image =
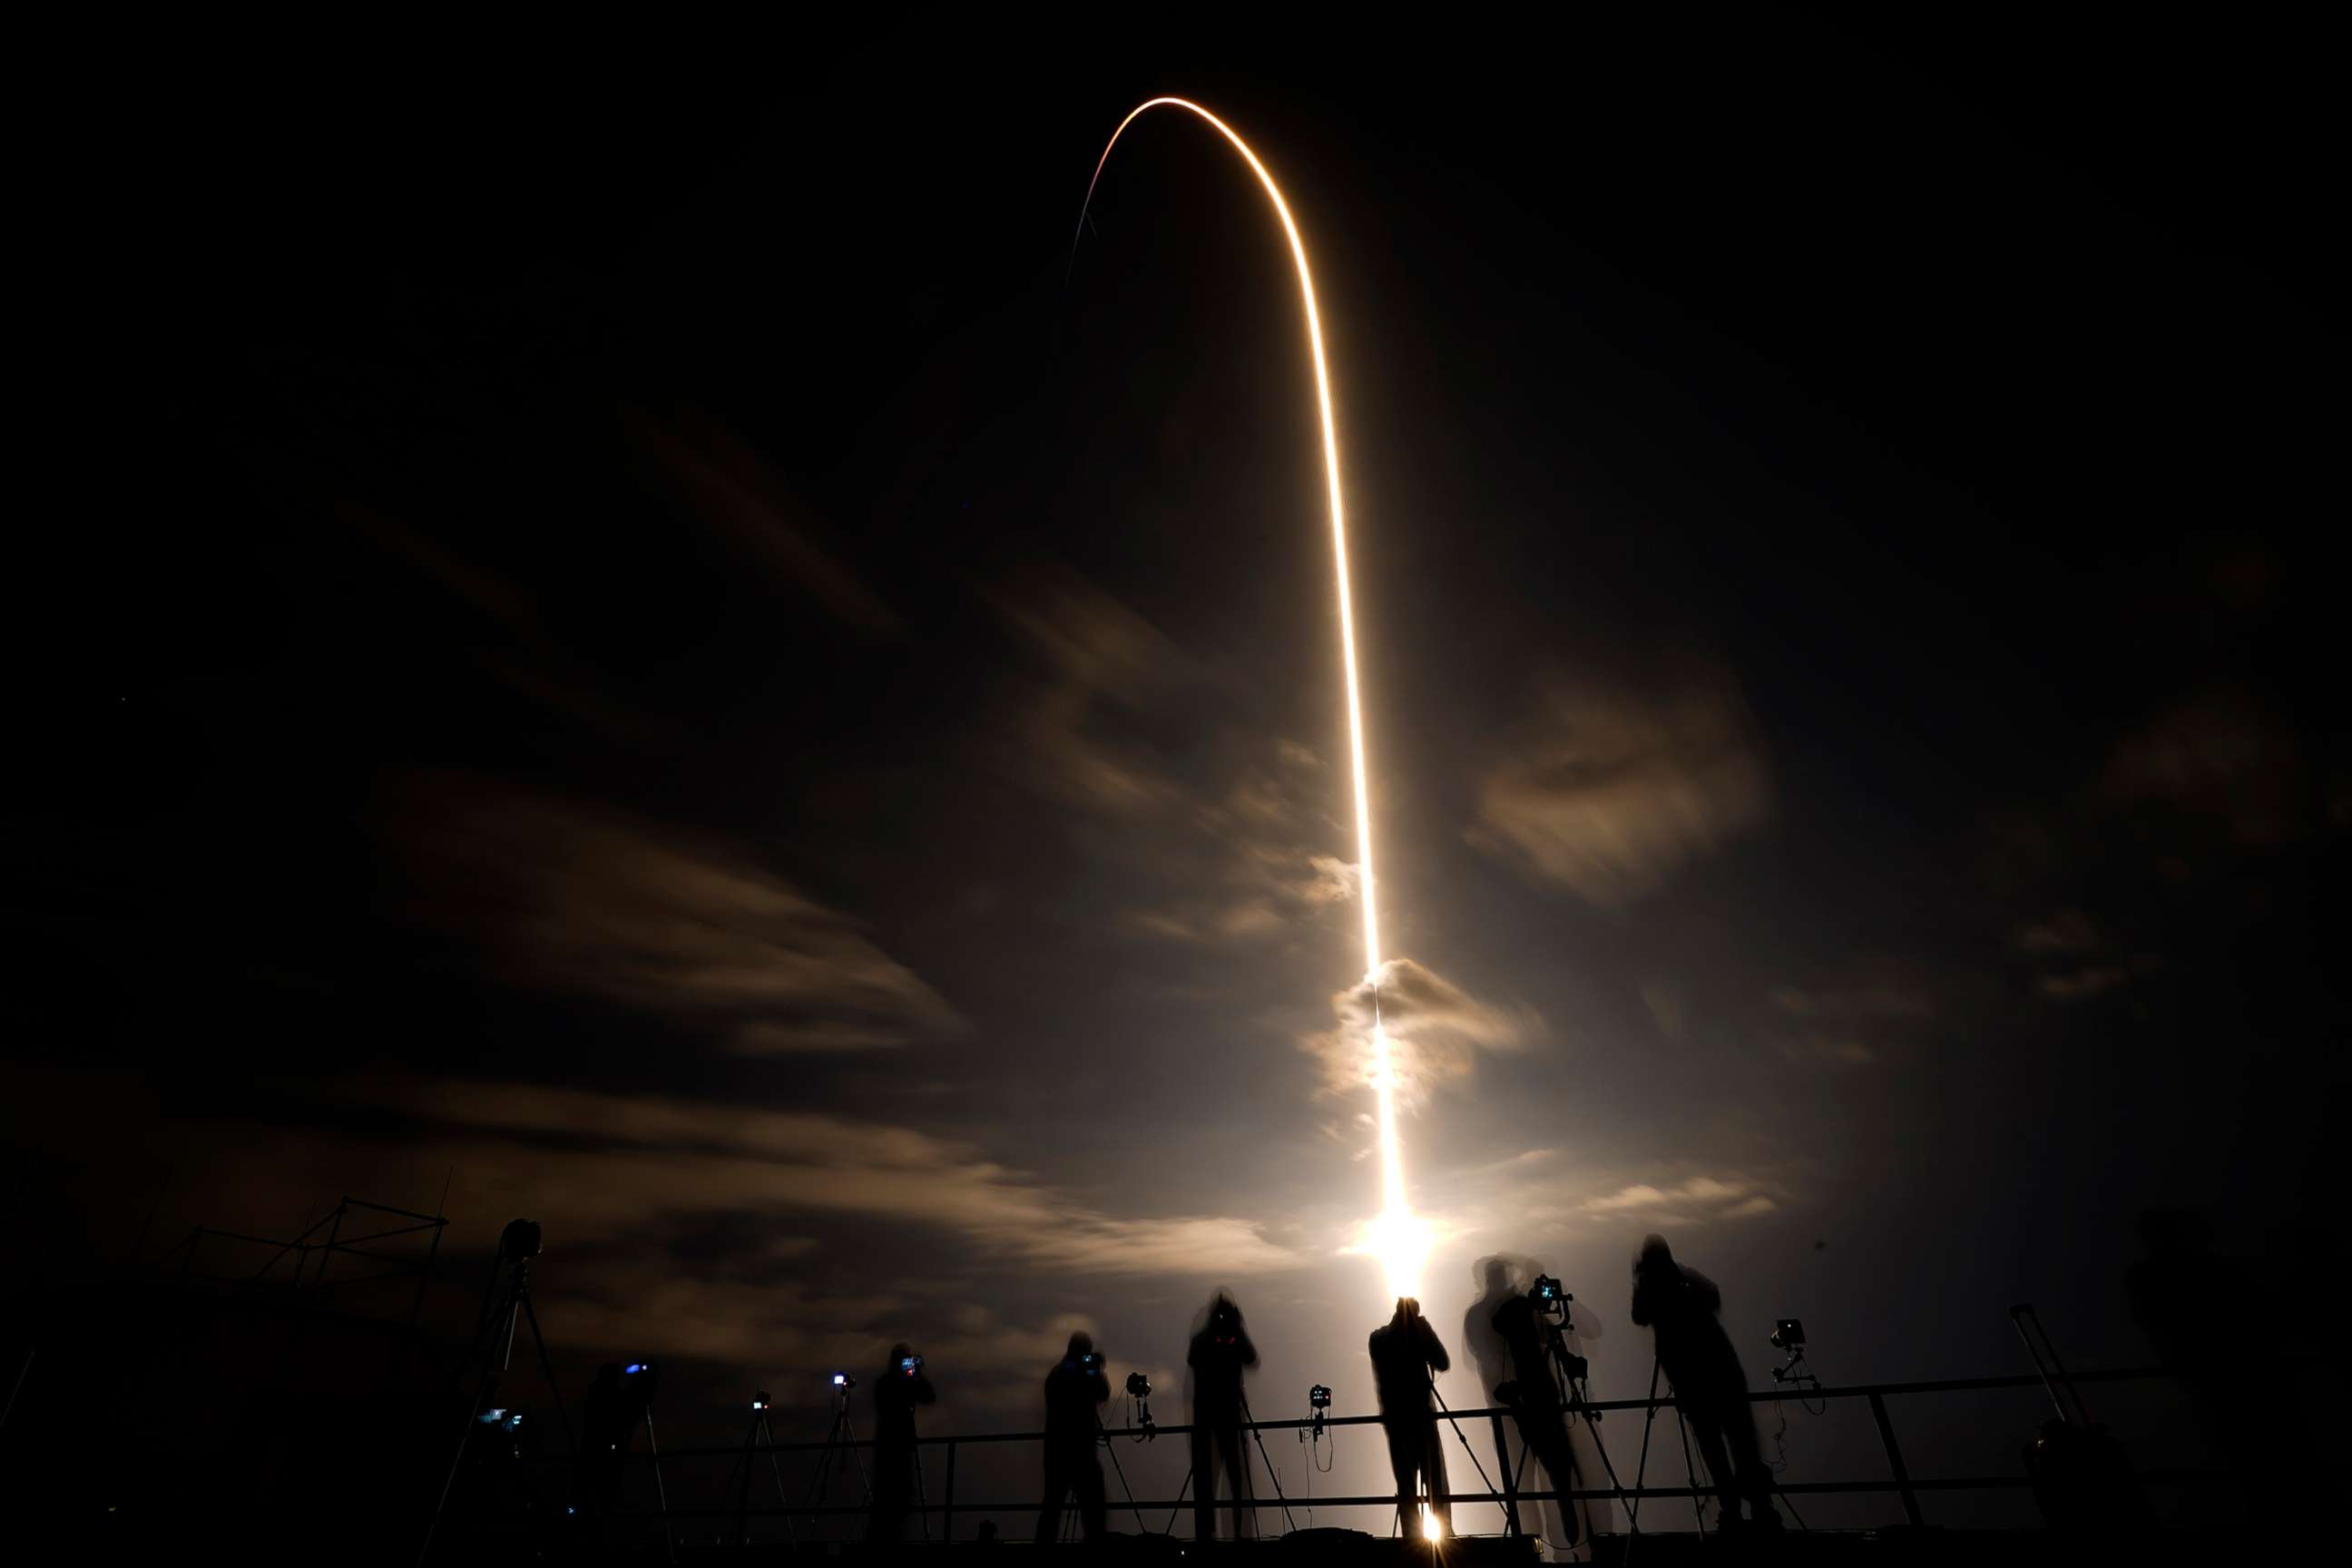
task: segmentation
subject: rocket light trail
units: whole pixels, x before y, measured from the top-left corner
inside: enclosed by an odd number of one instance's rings
[[[1284,230],[1296,268],[1305,314],[1318,403],[1329,514],[1334,547],[1354,792],[1366,972],[1373,1009],[1371,1081],[1375,1093],[1381,1174],[1381,1208],[1366,1238],[1384,1268],[1389,1296],[1418,1296],[1420,1269],[1429,1244],[1425,1226],[1412,1215],[1407,1199],[1395,1112],[1395,1074],[1379,1006],[1379,982],[1382,964],[1378,925],[1367,769],[1340,472],[1331,393],[1314,285],[1305,247],[1283,194],[1265,167],[1244,140],[1217,116],[1196,103],[1172,96],[1146,100],[1123,119],[1103,149],[1080,211],[1077,232],[1083,236],[1087,206],[1113,149],[1129,124],[1149,110],[1165,106],[1189,111],[1220,133],[1244,158],[1265,191]]]

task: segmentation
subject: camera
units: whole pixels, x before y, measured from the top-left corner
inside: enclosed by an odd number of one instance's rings
[[[1332,1399],[1331,1390],[1328,1385],[1315,1384],[1310,1387],[1308,1397],[1311,1408],[1318,1411],[1326,1410],[1330,1406]]]
[[[850,1374],[845,1372],[836,1371],[830,1374],[831,1384],[837,1391],[845,1392],[857,1386],[856,1380]]]
[[[1082,1352],[1078,1359],[1078,1363],[1082,1370],[1092,1372],[1100,1370],[1104,1360],[1103,1354],[1098,1352]]]
[[[543,1230],[540,1223],[530,1219],[519,1218],[509,1222],[501,1233],[499,1247],[501,1260],[520,1262],[540,1255],[542,1248]]]
[[[1129,1374],[1125,1383],[1125,1388],[1128,1394],[1139,1400],[1148,1398],[1151,1392],[1151,1384],[1144,1373],[1135,1372]]]
[[[924,1363],[922,1356],[917,1355],[909,1355],[899,1359],[898,1364],[899,1370],[903,1376],[913,1377],[919,1374]]]
[[[1774,1330],[1769,1338],[1770,1345],[1779,1350],[1802,1349],[1806,1342],[1806,1337],[1801,1320],[1793,1319],[1776,1320]]]
[[[1559,1278],[1539,1274],[1528,1288],[1528,1299],[1540,1308],[1547,1309],[1564,1305],[1573,1300],[1572,1295],[1565,1291]]]
[[[766,1390],[756,1390],[751,1400],[751,1408],[757,1411],[766,1411],[770,1406],[770,1397]]]
[[[1566,1376],[1571,1381],[1585,1380],[1589,1375],[1589,1360],[1584,1356],[1563,1352],[1559,1355]]]

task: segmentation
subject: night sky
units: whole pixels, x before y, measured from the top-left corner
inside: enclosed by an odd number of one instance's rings
[[[349,1194],[453,1216],[445,1309],[464,1321],[499,1226],[521,1213],[547,1226],[539,1301],[569,1376],[625,1351],[665,1356],[685,1429],[761,1382],[813,1408],[818,1374],[915,1341],[943,1389],[936,1430],[1034,1426],[1037,1382],[1077,1324],[1176,1395],[1191,1315],[1230,1284],[1264,1352],[1258,1414],[1300,1415],[1310,1381],[1369,1409],[1363,1334],[1386,1314],[1375,1264],[1349,1251],[1379,1192],[1346,1002],[1361,967],[1336,618],[1310,374],[1281,236],[1240,161],[1185,116],[1147,118],[1119,147],[1071,264],[1076,207],[1104,136],[1141,97],[1181,91],[1226,116],[1284,181],[1319,274],[1349,490],[1383,917],[1406,1055],[1413,1203],[1442,1229],[1423,1298],[1454,1346],[1482,1253],[1538,1257],[1591,1309],[1596,1394],[1641,1394],[1649,1342],[1624,1320],[1631,1256],[1651,1229],[1724,1286],[1727,1325],[1761,1384],[1771,1319],[1801,1314],[1830,1382],[2025,1371],[2004,1309],[2031,1299],[2076,1363],[2147,1363],[2122,1284],[2151,1205],[2196,1208],[2231,1256],[2291,1255],[2340,1226],[2339,1173],[2316,1151],[2343,1102],[2339,984],[2322,922],[2352,820],[2328,375],[2315,47],[2284,37],[2135,37],[1967,7],[1905,25],[1756,10],[1643,25],[1462,18],[1438,37],[1190,8],[1123,22],[945,15],[866,32],[323,40],[299,73],[226,40],[105,75],[42,189],[41,285],[18,298],[68,349],[53,388],[67,483],[12,510],[5,1112],[17,1248],[116,1260],[205,1224],[288,1235]],[[2033,1405],[1913,1414],[1916,1469],[2010,1467]]]

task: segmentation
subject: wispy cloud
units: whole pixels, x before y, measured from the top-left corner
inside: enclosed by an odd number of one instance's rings
[[[1782,984],[1774,988],[1767,999],[1774,1018],[1772,1029],[1783,1053],[1794,1060],[1853,1068],[1872,1063],[1936,1022],[1937,1007],[1919,966],[1888,963],[1859,966],[1852,973],[1810,985]]]
[[[1297,1255],[1268,1238],[1258,1223],[1234,1215],[1119,1216],[996,1163],[972,1146],[909,1129],[810,1113],[753,1110],[700,1100],[603,1093],[536,1085],[436,1080],[374,1088],[372,1100],[405,1108],[429,1123],[477,1136],[467,1164],[509,1172],[519,1189],[497,1194],[501,1211],[545,1198],[576,1235],[613,1236],[679,1215],[826,1214],[935,1228],[976,1244],[989,1256],[1078,1272],[1110,1275],[1253,1275],[1296,1266]]]
[[[751,1054],[877,1048],[960,1033],[964,1021],[930,985],[877,945],[855,921],[804,896],[738,849],[667,832],[633,817],[469,783],[447,780],[419,792],[406,847],[415,887],[432,919],[471,934],[516,978],[551,989],[599,996],[707,1027],[735,1049]]]
[[[1710,678],[1685,685],[1658,700],[1596,683],[1559,683],[1548,694],[1522,744],[1486,774],[1471,842],[1604,907],[1633,902],[1657,890],[1676,869],[1768,820],[1773,808],[1769,773],[1742,703],[1727,679]]]
[[[1600,1221],[1637,1215],[1646,1223],[1702,1223],[1751,1217],[1776,1211],[1779,1202],[1748,1178],[1698,1175],[1667,1185],[1638,1182],[1578,1204],[1578,1211]]]

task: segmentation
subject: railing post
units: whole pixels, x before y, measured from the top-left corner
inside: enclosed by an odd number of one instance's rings
[[[1507,1536],[1516,1539],[1521,1534],[1515,1476],[1509,1458],[1509,1452],[1502,1415],[1490,1411],[1490,1418],[1498,1466],[1502,1473],[1502,1492]],[[1564,1507],[1573,1508],[1572,1500]]]
[[[947,1444],[942,1503],[942,1542],[953,1542],[953,1513],[956,1471],[957,1443],[951,1438]]]
[[[1909,1524],[1915,1527],[1924,1527],[1925,1521],[1920,1504],[1912,1485],[1883,1396],[1874,1391],[1867,1396]]]

